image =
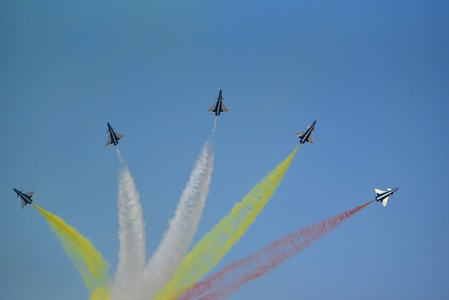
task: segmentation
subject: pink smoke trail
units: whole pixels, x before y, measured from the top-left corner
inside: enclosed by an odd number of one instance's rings
[[[225,299],[245,284],[264,275],[286,260],[290,258],[312,244],[315,241],[319,239],[374,201],[374,199],[364,204],[332,217],[323,220],[315,224],[288,235],[281,239],[274,242],[268,246],[246,258],[235,262],[229,265],[220,271],[197,283],[188,291],[177,300],[188,300],[192,299],[209,300]]]

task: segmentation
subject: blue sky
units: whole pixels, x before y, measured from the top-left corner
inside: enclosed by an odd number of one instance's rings
[[[35,203],[58,215],[90,239],[111,264],[111,276],[115,272],[118,251],[117,190],[119,163],[113,147],[104,148],[108,120],[124,136],[119,147],[136,181],[145,215],[148,255],[155,250],[173,212],[196,159],[213,126],[214,115],[206,112],[221,88],[229,112],[219,117],[215,139],[216,156],[208,200],[195,241],[221,219],[253,186],[292,151],[299,141],[293,135],[316,119],[315,145],[302,145],[279,189],[252,227],[217,268],[244,257],[287,234],[372,199],[375,188],[400,187],[385,209],[376,203],[264,277],[243,287],[230,299],[447,299],[449,207],[446,188],[449,182],[449,121],[449,3],[442,1],[196,1],[91,1],[63,2],[3,1],[0,6],[0,123],[2,129],[0,232],[3,240],[0,255],[0,297],[6,299],[88,299],[88,293],[80,277],[42,216],[31,206],[21,210],[12,188],[35,191]]]

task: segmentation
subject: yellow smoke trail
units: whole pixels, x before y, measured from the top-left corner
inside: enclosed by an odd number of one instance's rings
[[[84,237],[73,227],[67,224],[63,219],[58,216],[53,214],[34,204],[32,205],[45,217],[51,228],[61,242],[65,252],[71,259],[75,266],[81,274],[85,284],[91,293],[90,299],[95,300],[106,300],[110,299],[109,292],[109,281],[108,272],[109,264],[102,256],[100,252],[96,250],[90,240]]]
[[[208,233],[201,240],[184,259],[176,271],[171,279],[153,300],[164,300],[175,299],[217,265],[223,257],[243,235],[261,212],[268,201],[273,194],[285,175],[299,147],[299,144],[290,155],[264,178],[245,196],[241,202],[235,204],[230,213],[226,216]]]
[[[101,287],[91,292],[89,299],[90,300],[112,300],[109,289],[104,287]]]

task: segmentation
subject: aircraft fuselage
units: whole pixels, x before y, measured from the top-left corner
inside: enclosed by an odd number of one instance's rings
[[[375,201],[382,201],[382,200],[387,198],[391,196],[393,194],[399,189],[397,188],[395,188],[385,192],[378,195],[377,196],[375,199],[377,200]]]

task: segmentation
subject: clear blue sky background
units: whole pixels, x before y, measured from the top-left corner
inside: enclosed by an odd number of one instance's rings
[[[221,88],[229,112],[219,117],[215,141],[216,157],[210,192],[196,240],[209,230],[262,178],[292,151],[299,141],[292,135],[318,119],[313,145],[302,145],[282,184],[259,218],[219,267],[250,254],[286,234],[373,199],[375,188],[400,187],[385,209],[377,202],[266,276],[243,287],[230,299],[448,299],[447,271],[449,267],[449,205],[447,187],[449,183],[449,5],[448,1],[258,1],[250,0],[204,1],[7,1],[0,2],[0,123],[1,127],[0,220],[0,298],[9,300],[28,299],[88,299],[87,289],[43,217],[32,206],[21,210],[12,188],[35,191],[35,203],[65,219],[93,242],[111,264],[111,277],[116,270],[118,249],[117,190],[119,163],[113,147],[104,147],[108,120],[125,137],[119,145],[135,179],[144,210],[149,255],[155,250],[174,210],[201,147],[210,134],[215,116],[206,112]]]

